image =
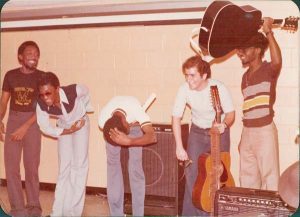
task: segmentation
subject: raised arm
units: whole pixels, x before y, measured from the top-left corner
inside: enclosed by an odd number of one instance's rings
[[[265,33],[269,43],[269,46],[271,58],[271,64],[273,69],[277,72],[279,72],[281,68],[282,64],[282,57],[280,48],[274,36],[272,29],[273,19],[269,17],[262,18],[264,19],[263,26],[262,28],[264,33]]]

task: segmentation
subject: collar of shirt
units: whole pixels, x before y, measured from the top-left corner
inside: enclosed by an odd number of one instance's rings
[[[59,91],[60,101],[65,103],[69,104],[69,102],[65,93],[62,88],[59,88]]]

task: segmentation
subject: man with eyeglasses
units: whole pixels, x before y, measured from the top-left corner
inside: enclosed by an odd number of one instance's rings
[[[83,211],[85,196],[85,189],[88,172],[88,150],[90,126],[87,112],[93,112],[93,108],[90,104],[88,88],[84,85],[74,84],[66,86],[60,86],[59,80],[55,74],[51,72],[45,72],[38,80],[39,97],[36,109],[37,115],[37,121],[42,132],[47,135],[53,137],[58,138],[58,146],[59,172],[55,192],[55,196],[51,216],[81,216]],[[57,122],[54,127],[50,122],[50,117],[56,118]]]
[[[36,116],[35,109],[38,95],[37,82],[38,77],[44,72],[37,69],[38,62],[40,57],[40,51],[38,45],[33,41],[25,41],[18,47],[18,60],[21,65],[21,67],[8,71],[5,75],[2,87],[2,92],[0,106],[0,140],[4,142],[4,159],[8,196],[11,208],[10,215],[15,216],[41,216],[42,211],[39,199],[39,179],[38,170],[40,162],[41,140],[41,134],[36,121]],[[23,195],[22,185],[20,171],[20,163],[23,151],[23,162],[25,170],[25,179],[26,205]],[[3,122],[9,100],[10,100],[9,112],[6,129]]]
[[[231,97],[229,92],[225,85],[219,81],[210,78],[211,74],[210,65],[199,56],[196,55],[187,59],[182,66],[182,71],[185,77],[186,82],[180,86],[174,103],[172,115],[172,126],[176,144],[176,153],[178,160],[185,161],[185,173],[186,181],[183,205],[182,216],[204,216],[209,214],[195,207],[192,201],[192,193],[198,172],[198,159],[200,155],[210,151],[211,143],[210,128],[214,127],[221,135],[221,143],[220,147],[221,151],[229,152],[230,148],[230,135],[229,128],[234,123],[235,113]],[[187,150],[184,149],[181,133],[181,120],[185,110],[186,106],[190,107],[192,114],[192,121],[189,134]],[[222,109],[224,113],[221,118],[222,122],[221,124],[214,123],[215,115],[216,114],[212,105],[210,93],[210,86],[216,86],[218,87]]]

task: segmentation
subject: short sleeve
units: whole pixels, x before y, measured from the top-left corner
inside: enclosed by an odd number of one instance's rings
[[[234,108],[232,99],[231,95],[229,91],[225,86],[224,84],[220,83],[218,86],[220,97],[221,105],[224,113],[228,113],[234,111]]]
[[[3,81],[2,90],[8,92],[12,91],[11,90],[11,88],[9,82],[9,73],[6,73],[6,74]]]
[[[183,113],[184,112],[187,101],[186,96],[186,91],[184,90],[184,86],[181,86],[178,91],[176,96],[174,105],[173,107],[172,116],[177,117],[182,117]]]

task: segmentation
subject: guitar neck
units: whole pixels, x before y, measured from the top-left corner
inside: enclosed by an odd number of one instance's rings
[[[219,176],[220,178],[219,169],[221,163],[220,154],[220,134],[218,133],[211,133],[211,179],[211,213],[213,213],[214,209],[214,197],[216,192],[219,188],[220,187],[220,183]],[[216,112],[216,121],[217,123],[221,123],[221,114],[220,112]]]
[[[219,167],[221,162],[220,155],[220,134],[214,133],[212,133],[211,136],[211,175],[210,191],[211,211],[211,216],[214,216],[214,200],[216,192],[219,189],[220,185],[220,180]]]
[[[285,21],[282,19],[274,19],[273,21],[273,25],[280,25]],[[261,20],[260,26],[261,25],[263,25],[264,20]]]

